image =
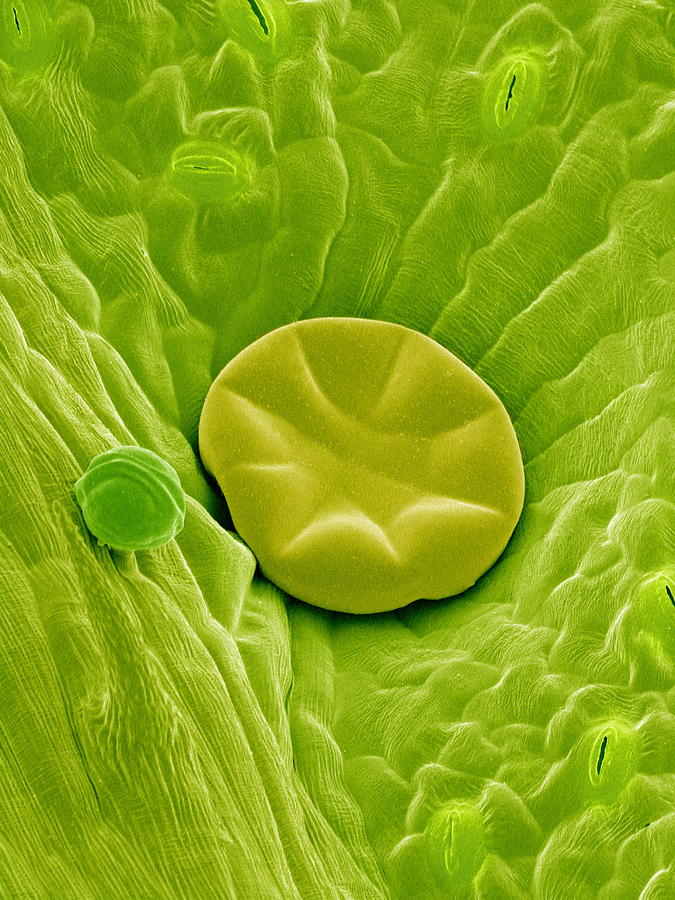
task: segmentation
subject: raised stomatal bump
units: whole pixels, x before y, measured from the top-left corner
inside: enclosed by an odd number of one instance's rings
[[[172,185],[185,196],[201,203],[231,199],[242,191],[250,181],[251,171],[251,162],[233,147],[221,142],[201,140],[195,140],[179,145],[172,154],[167,173],[168,178]]]
[[[254,55],[260,62],[272,63],[289,51],[291,38],[291,20],[289,10],[285,0],[219,0],[218,5],[221,15],[229,29],[234,40]]]
[[[493,67],[486,77],[483,101],[483,127],[484,135],[488,140],[502,141],[515,139],[534,123],[543,105],[545,93],[544,88],[544,77],[545,71],[542,60],[536,53],[529,51],[520,51],[505,56]]]
[[[36,69],[50,61],[54,45],[55,28],[43,0],[33,0],[28,5],[21,0],[0,4],[0,58],[10,65],[20,69]]]
[[[634,729],[627,723],[614,718],[600,726],[591,737],[592,741],[588,758],[588,779],[590,783],[587,793],[589,799],[593,798],[595,802],[610,803],[614,801],[635,774],[637,761],[637,739]]]
[[[622,630],[625,653],[630,662],[630,687],[642,691],[653,690],[669,690],[675,677],[675,599],[672,586],[675,582],[675,572],[672,566],[667,566],[664,570],[651,573],[642,579],[635,587],[622,622]]]
[[[464,888],[469,885],[482,866],[486,853],[482,813],[474,805],[466,802],[460,802],[439,810],[433,815],[425,829],[429,865],[438,881],[445,889]]]

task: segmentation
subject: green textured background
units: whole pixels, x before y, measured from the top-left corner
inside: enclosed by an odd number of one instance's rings
[[[259,32],[246,1],[58,3],[15,0],[0,7],[0,892],[1,898],[402,898],[663,898],[675,896],[675,689],[673,346],[675,310],[675,19],[672,0],[537,3],[353,0],[259,1],[272,42]],[[211,380],[234,354],[274,326],[319,315],[357,315],[396,321],[431,335],[475,370],[506,404],[521,444],[527,481],[524,513],[502,558],[464,595],[363,619],[311,608],[257,576],[253,555],[231,534],[227,508],[196,454],[198,416]],[[134,559],[98,546],[85,527],[72,489],[93,455],[121,443],[148,446],[176,467],[188,496],[185,528],[174,542]],[[200,141],[202,169],[190,168],[194,141]]]

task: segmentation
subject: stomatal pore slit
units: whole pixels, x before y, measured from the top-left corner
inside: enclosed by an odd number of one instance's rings
[[[601,769],[605,754],[608,737],[605,735],[602,741],[596,769],[598,775],[600,775]]]
[[[247,0],[252,10],[259,22],[261,27],[265,34],[265,35],[269,35],[269,29],[263,14],[256,2],[256,0]]]
[[[511,98],[513,94],[513,87],[515,83],[516,79],[516,75],[514,74],[510,85],[508,95],[506,100],[505,109],[507,112],[509,104]]]

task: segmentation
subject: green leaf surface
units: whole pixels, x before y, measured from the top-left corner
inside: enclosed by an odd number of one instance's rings
[[[74,900],[321,898],[436,900],[449,897],[633,900],[675,895],[675,692],[674,342],[675,324],[675,13],[671,0],[567,2],[325,0],[189,3],[22,0],[0,10],[0,820],[0,897]],[[198,454],[198,419],[211,382],[237,353],[279,325],[323,316],[350,316],[396,322],[431,337],[473,370],[499,396],[513,423],[525,465],[525,509],[501,558],[471,588],[451,598],[418,601],[401,610],[362,617],[310,607],[265,579]],[[94,456],[120,445],[146,447],[175,469],[186,495],[185,527],[165,545],[133,555],[99,544],[87,528],[73,489]]]

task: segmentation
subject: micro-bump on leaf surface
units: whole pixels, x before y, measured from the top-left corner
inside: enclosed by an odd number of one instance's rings
[[[20,1],[0,11],[0,898],[258,900],[262,898],[634,900],[675,896],[674,490],[675,176],[675,11],[672,0],[550,0],[523,5],[509,0],[263,0],[267,37],[248,0]],[[349,316],[397,322],[431,337],[471,368],[500,398],[514,425],[525,467],[525,507],[503,556],[474,586],[458,596],[417,602],[402,610],[360,617],[309,607],[264,579],[199,457],[196,427],[212,380],[237,353],[277,326],[323,316]],[[97,453],[130,443],[146,447],[173,466],[187,495],[185,528],[163,548],[124,555],[99,546],[82,519],[72,488]]]

